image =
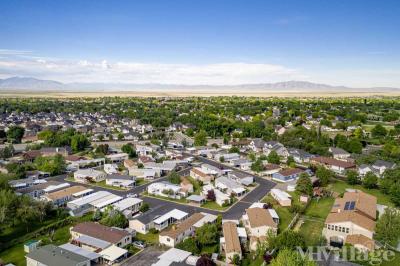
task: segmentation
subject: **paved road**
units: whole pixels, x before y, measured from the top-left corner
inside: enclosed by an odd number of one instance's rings
[[[251,191],[243,198],[229,209],[226,211],[215,211],[198,207],[177,203],[151,197],[141,196],[144,201],[149,203],[150,207],[156,215],[164,214],[166,210],[170,210],[177,208],[189,213],[190,214],[197,212],[206,212],[214,214],[218,214],[221,213],[225,219],[239,219],[250,205],[254,202],[259,202],[276,184],[276,183],[259,177],[234,167],[227,166],[215,161],[199,156],[195,156],[197,160],[223,169],[230,169],[254,176],[255,181],[259,184],[256,188]],[[147,186],[153,182],[165,181],[168,177],[162,177],[141,186],[133,188],[129,190],[123,191],[88,185],[83,184],[84,186],[88,186],[96,191],[105,190],[117,195],[125,197],[128,193],[139,194],[142,192],[146,191]],[[72,184],[83,185],[80,183],[69,181],[65,181],[66,175],[59,175],[61,176],[51,177],[49,179],[61,182],[68,182]],[[189,175],[190,167],[177,172],[181,175],[185,176]]]

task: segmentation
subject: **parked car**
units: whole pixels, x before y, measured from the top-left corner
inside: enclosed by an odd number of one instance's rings
[[[147,246],[146,245],[144,242],[140,241],[134,241],[132,244],[137,247],[143,249]]]
[[[128,193],[126,197],[129,198],[134,198],[138,197],[138,195],[133,193],[129,193],[129,195]]]

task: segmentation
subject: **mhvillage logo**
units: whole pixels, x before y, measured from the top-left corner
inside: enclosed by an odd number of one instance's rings
[[[300,247],[296,247],[297,250],[302,258],[308,257],[309,260],[313,260],[317,262],[321,262],[328,261],[331,257],[335,261],[344,261],[357,263],[362,261],[367,262],[371,265],[379,265],[385,261],[389,262],[393,260],[395,256],[395,252],[391,250],[376,250],[369,252],[361,251],[353,246],[344,246],[341,248],[336,248],[329,250],[323,246],[315,246],[317,247],[310,246],[305,250]]]

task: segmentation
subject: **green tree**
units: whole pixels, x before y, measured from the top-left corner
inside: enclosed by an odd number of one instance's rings
[[[240,151],[238,147],[234,146],[229,149],[229,153],[240,153]]]
[[[206,146],[207,144],[207,135],[206,131],[202,130],[200,130],[196,135],[195,133],[194,140],[194,145],[197,146]]]
[[[289,167],[295,167],[296,165],[295,161],[293,157],[294,156],[288,156],[286,163]]]
[[[268,247],[270,250],[275,249],[277,250],[286,249],[284,248],[293,250],[297,248],[298,247],[304,247],[305,245],[305,241],[303,236],[298,232],[291,230],[286,230],[276,236],[269,232],[267,238],[267,243]]]
[[[121,211],[113,209],[114,208],[110,206],[108,207],[107,207],[105,213],[104,211],[103,217],[100,221],[101,224],[111,227],[117,227],[124,228],[127,226],[128,222],[127,218],[125,216]]]
[[[91,144],[90,143],[86,137],[87,136],[85,136],[81,134],[77,134],[71,137],[71,148],[73,152],[77,152],[82,151],[87,147]]]
[[[234,254],[232,258],[231,257],[231,261],[234,265],[239,266],[241,262],[241,258],[238,254]]]
[[[134,150],[133,145],[129,144],[124,144],[121,148],[122,152],[127,153],[129,156],[129,158],[133,158],[137,157],[137,155],[135,149]]]
[[[277,257],[272,260],[270,264],[272,266],[317,266],[317,264],[306,256],[302,257],[299,252],[292,250],[288,249],[284,249],[280,251],[279,252],[277,256]]]
[[[377,124],[371,131],[371,133],[374,138],[378,138],[385,137],[387,135],[387,131],[381,124]]]
[[[150,208],[150,206],[147,202],[143,202],[143,203],[140,208],[139,211],[143,213],[147,212]]]
[[[379,219],[376,225],[376,229],[375,238],[379,241],[384,244],[388,244],[396,247],[400,238],[400,215],[399,211],[393,208],[388,207],[383,214]]]
[[[196,240],[202,245],[211,245],[217,243],[219,234],[218,233],[218,229],[216,224],[210,224],[206,223],[201,227],[196,230]]]
[[[278,154],[277,155],[276,151],[271,151],[267,157],[267,161],[272,164],[279,164],[280,162],[280,158]]]
[[[362,144],[358,139],[352,138],[348,143],[346,148],[345,148],[347,152],[361,154],[362,150]]]
[[[318,166],[316,173],[316,177],[319,179],[321,186],[326,186],[334,175],[332,171],[321,166],[319,168]]]
[[[313,189],[312,183],[310,178],[307,173],[302,173],[299,178],[296,185],[296,191],[309,195],[312,195]]]
[[[363,186],[366,188],[370,189],[375,188],[377,187],[378,179],[376,175],[372,172],[368,172],[365,176],[363,180]]]
[[[65,172],[66,164],[64,158],[59,154],[57,155],[48,157],[44,157],[40,156],[35,159],[34,163],[38,170],[51,173],[49,174],[51,175],[56,175],[61,174]]]
[[[190,252],[196,255],[200,253],[200,250],[197,243],[194,238],[190,237],[191,238],[186,238],[185,240],[181,242],[176,245],[177,248],[180,249]]]
[[[348,170],[346,173],[346,179],[347,183],[351,185],[355,185],[359,183],[360,181],[359,177],[356,171],[352,170]]]
[[[256,161],[251,164],[251,170],[256,172],[260,172],[264,170],[264,168],[262,160],[258,159]]]
[[[169,183],[170,181],[173,184],[180,184],[181,182],[181,177],[177,172],[173,171],[171,171],[171,172],[168,176]]]
[[[21,140],[24,135],[25,130],[24,129],[24,128],[17,126],[11,126],[8,130],[6,134],[7,134],[7,138],[8,142],[13,143],[21,143]]]

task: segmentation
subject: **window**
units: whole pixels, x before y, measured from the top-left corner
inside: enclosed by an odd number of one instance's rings
[[[338,231],[338,226],[335,226],[335,231]]]
[[[331,227],[328,223],[327,227],[330,231]]]
[[[346,228],[346,233],[349,233],[349,228]]]

